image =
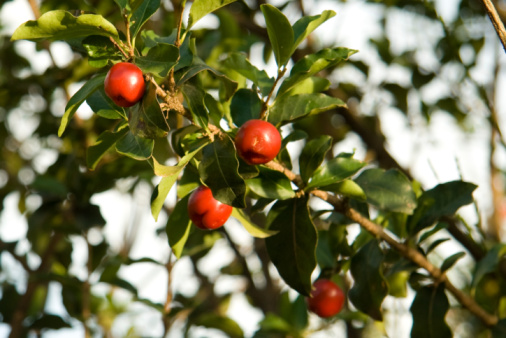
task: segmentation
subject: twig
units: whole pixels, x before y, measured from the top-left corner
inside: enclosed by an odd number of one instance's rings
[[[264,119],[266,115],[266,113],[268,109],[268,105],[271,98],[277,85],[280,80],[284,75],[287,69],[285,65],[280,69],[278,69],[278,74],[272,87],[267,97],[263,103],[260,115],[260,119]]]
[[[110,40],[117,49],[122,53],[125,58],[126,59],[128,60],[130,58],[119,44],[111,37],[110,36]]]
[[[492,1],[488,0],[481,0],[491,21],[502,44],[506,52],[506,30],[502,21]]]

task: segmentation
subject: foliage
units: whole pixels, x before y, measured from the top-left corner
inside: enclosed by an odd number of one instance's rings
[[[458,7],[459,18],[445,23],[429,1],[393,1],[377,3],[387,13],[406,13],[442,27],[443,32],[434,45],[435,60],[430,67],[423,63],[421,48],[396,52],[386,32],[388,14],[381,19],[383,31],[369,42],[385,68],[400,68],[410,77],[406,84],[387,79],[374,85],[371,66],[354,48],[318,45],[312,38],[322,25],[336,19],[333,9],[311,16],[305,14],[300,0],[295,21],[285,15],[292,2],[276,7],[263,1],[205,0],[163,2],[115,0],[82,3],[42,1],[42,15],[19,26],[11,37],[1,39],[0,110],[0,139],[4,144],[0,166],[0,200],[15,196],[29,226],[25,238],[10,242],[0,236],[0,256],[14,258],[28,277],[23,288],[6,273],[1,275],[0,319],[11,326],[11,337],[70,327],[75,319],[82,322],[87,336],[112,333],[112,323],[133,304],[141,304],[160,315],[165,335],[179,327],[187,333],[197,326],[220,331],[233,338],[248,335],[227,311],[233,292],[217,293],[211,278],[199,270],[218,242],[226,240],[235,258],[219,271],[219,275],[243,276],[245,283],[244,292],[253,307],[260,309],[263,314],[254,337],[303,336],[344,320],[348,336],[374,328],[374,321],[386,321],[387,298],[405,299],[412,290],[410,313],[413,319],[411,336],[447,337],[473,315],[473,333],[498,335],[504,331],[506,276],[504,269],[505,250],[498,233],[486,234],[481,223],[469,225],[456,213],[463,207],[474,203],[475,184],[459,180],[425,188],[388,153],[375,110],[382,104],[373,91],[389,98],[388,106],[409,118],[415,109],[428,125],[436,112],[446,111],[465,129],[471,98],[490,110],[490,129],[501,136],[487,87],[474,79],[472,73],[483,50],[485,35],[466,30],[471,20],[483,19],[483,12],[464,1]],[[157,232],[171,250],[165,259],[131,257],[135,236],[127,236],[121,250],[115,250],[104,234],[106,220],[92,198],[103,192],[112,191],[129,180],[128,194],[134,195],[139,187],[149,187],[152,218],[166,222]],[[263,119],[278,127],[284,137],[281,150],[276,159],[264,165],[248,165],[237,155],[234,140],[237,129],[250,119]],[[145,74],[147,89],[142,101],[127,110],[117,106],[105,95],[103,81],[110,66],[121,61],[134,62]],[[234,207],[233,219],[224,229],[208,232],[194,228],[186,211],[190,191],[203,184],[209,187],[217,200]],[[310,295],[312,282],[319,277],[333,279],[347,291],[347,305],[337,317],[311,326],[304,297]],[[144,299],[139,289],[121,275],[124,268],[144,262],[165,269],[169,285],[165,304]],[[61,67],[54,64],[39,76],[15,47],[17,40],[29,40],[50,54],[50,41],[65,41],[76,54],[69,64]],[[170,284],[174,267],[185,259],[192,264],[199,288],[192,296],[174,290]],[[27,103],[37,124],[30,137],[16,137],[14,117]],[[349,131],[358,134],[373,158],[361,159],[352,148],[340,153],[334,151]],[[44,312],[50,284],[58,284],[68,317]],[[73,265],[76,237],[86,244],[87,260],[84,273],[76,274]],[[249,237],[251,253],[245,254],[231,234],[231,227],[241,225]],[[30,141],[56,156],[47,167],[37,163],[37,152],[26,151]],[[433,103],[424,92],[437,80],[450,89]],[[274,65],[274,75],[252,56],[252,49],[261,43],[266,64]],[[348,82],[338,77],[347,70],[363,75],[367,84]],[[434,255],[447,240],[459,246],[459,253]],[[197,28],[209,13],[219,20],[218,28]],[[458,268],[468,270],[473,280],[453,283]],[[113,297],[116,289],[131,294],[128,305],[121,304]],[[85,102],[93,110],[93,116],[85,120],[77,114]],[[443,77],[449,67],[459,68],[456,77]],[[374,100],[371,112],[353,110]],[[66,97],[64,110],[54,104],[62,94]],[[70,84],[82,85],[73,95],[69,95]],[[459,265],[465,255],[474,261],[467,266]],[[470,50],[474,56],[464,60],[462,49]],[[187,21],[182,19],[185,6],[191,6]],[[98,292],[98,284],[109,287],[105,295]],[[176,192],[177,202],[169,202],[170,190]],[[348,233],[358,225],[360,231],[356,237]],[[250,264],[251,258],[260,264],[257,272]],[[294,151],[291,142],[300,144],[300,152]],[[100,241],[89,239],[98,232]],[[266,25],[257,24],[259,14]],[[83,12],[68,11],[74,6]]]

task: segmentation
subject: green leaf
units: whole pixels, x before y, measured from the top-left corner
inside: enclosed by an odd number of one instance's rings
[[[56,315],[44,313],[44,314],[32,322],[29,327],[32,330],[36,330],[41,331],[39,330],[49,329],[56,330],[64,328],[71,328],[72,326],[62,318]]]
[[[222,7],[237,0],[194,0],[192,5],[190,9],[188,24],[188,30],[190,30],[193,25],[202,18],[208,14]]]
[[[306,184],[313,174],[316,169],[320,166],[324,159],[326,154],[330,149],[332,145],[332,137],[326,135],[322,135],[317,138],[308,141],[303,149],[301,154],[299,158],[299,163],[300,173],[301,177]]]
[[[227,136],[222,137],[215,137],[215,141],[204,147],[202,151],[202,159],[198,168],[201,179],[212,191],[214,198],[223,203],[238,208],[245,208],[245,198],[246,186],[244,181],[238,172],[239,163],[236,154],[235,147],[231,139]]]
[[[466,255],[464,252],[459,252],[455,254],[454,254],[449,257],[446,258],[442,264],[440,269],[442,273],[443,272],[444,272],[451,268],[457,261]]]
[[[204,327],[217,329],[227,334],[227,337],[236,338],[240,338],[245,336],[241,328],[235,321],[228,317],[221,316],[221,315],[213,313],[206,313],[201,315],[195,320],[195,324]]]
[[[347,59],[358,51],[345,48],[339,47],[338,48],[324,49],[314,54],[307,55],[296,63],[292,69],[289,77],[284,80],[277,93],[277,97],[281,97],[286,92],[298,83],[312,76],[329,67],[334,67],[339,63]]]
[[[261,228],[254,224],[244,212],[240,209],[234,208],[231,215],[239,221],[248,232],[252,236],[256,238],[266,238],[276,234],[277,232]]]
[[[329,191],[361,201],[366,201],[367,197],[364,191],[357,183],[350,179],[345,179],[343,181],[320,188],[325,191]]]
[[[277,269],[280,275],[287,284],[298,292],[303,295],[308,296],[311,290],[311,275],[316,266],[316,255],[317,235],[316,230],[309,213],[307,197],[276,202],[269,212],[267,220],[268,230],[279,231],[279,233],[266,239],[265,241],[268,253],[271,260]]]
[[[314,94],[301,94],[290,96],[286,96],[281,99],[276,101],[274,105],[270,110],[268,120],[273,124],[277,126],[311,115],[317,114],[340,107],[346,107],[346,104],[340,99],[331,97],[327,95],[319,93]]]
[[[290,299],[289,292],[286,291],[281,294],[279,305],[280,311],[281,316],[292,326],[292,333],[295,329],[295,331],[302,332],[307,327],[308,323],[308,313],[305,296],[298,295],[293,302]]]
[[[367,197],[367,201],[382,210],[411,214],[416,206],[416,196],[413,190],[411,183],[407,177],[398,170],[393,169],[386,171],[378,168],[374,168],[363,171],[355,181],[364,191]]]
[[[87,166],[90,170],[94,170],[102,157],[104,156],[106,152],[114,146],[118,140],[124,136],[128,131],[127,125],[125,124],[120,128],[118,130],[113,132],[109,131],[105,131],[97,138],[96,142],[87,149],[87,156],[86,158]]]
[[[502,319],[493,327],[491,331],[492,335],[492,338],[502,338],[506,336],[506,319]]]
[[[411,274],[407,271],[399,271],[392,274],[386,276],[388,282],[389,290],[389,294],[397,298],[403,298],[407,297],[408,293],[407,283]]]
[[[428,247],[426,251],[426,255],[427,255],[431,252],[441,244],[451,239],[447,238],[440,238],[431,243]]]
[[[260,328],[257,332],[254,337],[269,337],[268,333],[290,333],[292,329],[291,325],[286,321],[282,318],[272,313],[268,313],[259,323]]]
[[[249,89],[239,89],[232,98],[230,106],[230,111],[232,118],[233,122],[239,127],[247,121],[253,119],[258,119],[259,117],[263,102],[259,98],[257,93]]]
[[[124,10],[128,8],[129,9],[130,7],[129,0],[114,0],[116,4],[120,7],[121,10]]]
[[[153,157],[154,169],[155,175],[163,177],[153,191],[151,198],[151,212],[156,222],[167,196],[172,187],[178,178],[181,172],[189,162],[203,147],[202,145],[201,147],[185,155],[176,166],[166,166],[159,164]]]
[[[340,181],[347,179],[355,174],[366,165],[366,163],[349,157],[339,156],[325,163],[316,170],[311,180],[307,186],[307,189],[315,188],[319,188],[334,184]]]
[[[482,259],[477,263],[475,272],[474,272],[472,281],[471,285],[474,289],[476,286],[484,276],[496,270],[500,261],[503,259],[506,254],[506,244],[497,244],[492,247]]]
[[[324,10],[321,15],[307,16],[303,17],[296,22],[293,26],[294,38],[293,53],[300,43],[312,32],[318,27],[326,21],[336,15],[335,11],[328,10]]]
[[[167,136],[170,129],[168,124],[162,111],[156,95],[156,89],[154,85],[148,82],[146,91],[140,103],[130,109],[130,115],[129,124],[131,132],[136,136],[144,138],[153,139]]]
[[[166,233],[168,238],[169,244],[174,254],[177,258],[181,257],[183,250],[191,230],[191,221],[188,215],[188,209],[187,207],[190,194],[188,194],[182,199],[177,202],[173,210],[170,214],[166,226]]]
[[[117,141],[116,146],[116,151],[119,153],[132,158],[136,160],[146,160],[151,157],[154,145],[154,140],[150,139],[145,139],[134,135],[130,132],[129,132]]]
[[[121,60],[122,56],[121,52],[116,48],[109,38],[102,36],[98,35],[94,35],[85,38],[82,42],[82,45],[85,49],[89,57],[89,64],[94,67],[98,68],[102,68],[108,64],[109,60]]]
[[[113,103],[113,102],[105,93],[103,84],[86,99],[86,103],[90,106],[94,113],[101,117],[109,119],[119,119],[128,120],[126,115],[125,108],[120,107]]]
[[[70,99],[65,108],[65,112],[62,118],[60,126],[58,132],[59,137],[61,137],[66,128],[69,121],[83,102],[101,86],[103,86],[106,74],[101,74],[86,82]]]
[[[160,0],[145,0],[141,1],[136,1],[134,5],[138,5],[130,10],[133,12],[129,20],[131,22],[130,29],[130,35],[132,39],[135,39],[141,28],[158,9],[160,6]]]
[[[25,39],[26,40],[37,41],[45,39],[54,40],[73,40],[94,35],[99,35],[119,39],[117,30],[113,24],[100,15],[92,14],[83,14],[76,17],[64,10],[56,10],[47,12],[40,16],[38,20],[33,20],[25,22],[16,29],[11,38],[12,41]]]
[[[268,4],[260,5],[265,19],[268,34],[278,67],[279,68],[287,64],[293,52],[294,40],[294,33],[291,25],[287,18],[280,10],[273,6]]]
[[[290,96],[300,94],[310,94],[319,93],[325,91],[330,87],[331,83],[328,79],[320,77],[313,76],[305,79],[297,83],[292,88],[287,91],[283,93],[283,96]]]
[[[159,77],[166,77],[169,72],[176,64],[178,60],[179,56],[179,50],[175,45],[163,43],[159,43],[150,49],[149,50],[146,56],[141,56],[136,58],[135,61],[136,65],[142,69],[144,73],[150,73],[154,74]]]
[[[295,197],[295,193],[292,187],[291,182],[284,174],[278,171],[268,169],[264,167],[259,167],[259,175],[254,178],[246,180],[247,185],[254,193],[263,198],[284,200]]]
[[[182,87],[182,92],[189,107],[190,111],[192,115],[193,121],[196,125],[201,127],[207,130],[208,126],[209,118],[207,110],[204,103],[205,95],[206,94],[202,88],[187,84]]]
[[[261,91],[262,95],[267,96],[274,84],[274,79],[268,76],[268,75],[264,70],[260,70],[250,63],[245,54],[236,52],[230,54],[224,61],[224,65],[234,71],[238,73],[248,79],[252,81]]]
[[[373,239],[364,246],[352,257],[350,270],[354,280],[353,286],[349,292],[349,299],[357,309],[367,314],[373,319],[381,321],[382,317],[381,305],[388,292],[388,286],[383,275],[382,266],[384,255],[378,245],[377,241]]]
[[[437,288],[433,286],[426,286],[418,290],[414,300],[410,308],[413,318],[413,324],[411,332],[411,338],[443,338],[452,337],[452,333],[445,321],[445,317],[449,307],[448,299],[445,293],[445,287],[443,282]]]
[[[415,234],[433,224],[440,218],[444,216],[453,216],[459,208],[473,202],[472,192],[477,188],[475,184],[459,181],[451,182],[440,184],[434,188],[423,193],[418,200],[418,206],[415,211],[409,222],[410,233]]]

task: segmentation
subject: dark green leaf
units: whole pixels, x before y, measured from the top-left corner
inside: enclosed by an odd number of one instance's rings
[[[444,272],[451,268],[458,260],[466,255],[464,252],[459,252],[455,254],[454,254],[449,257],[446,258],[442,264],[440,269],[442,273],[443,272]]]
[[[438,239],[431,243],[427,249],[426,252],[427,255],[431,252],[441,244],[451,239],[447,238],[440,238],[442,239]]]
[[[280,97],[286,92],[298,83],[318,73],[328,67],[333,67],[339,63],[347,59],[358,51],[345,48],[339,47],[338,48],[328,49],[324,49],[314,54],[307,55],[296,63],[292,69],[289,77],[284,80],[278,91],[277,96]]]
[[[153,139],[167,136],[170,128],[161,109],[157,98],[156,89],[154,85],[148,82],[147,86],[147,90],[142,99],[141,102],[130,109],[129,127],[133,135],[144,138]]]
[[[267,222],[269,230],[279,231],[279,233],[266,239],[265,242],[269,256],[283,279],[287,284],[298,292],[303,295],[308,296],[311,290],[311,275],[316,266],[316,255],[317,235],[315,227],[310,216],[306,197],[276,202],[268,214]]]
[[[99,35],[118,39],[118,32],[113,24],[100,15],[92,14],[83,14],[76,17],[69,12],[62,10],[56,10],[47,12],[40,16],[38,20],[31,20],[24,23],[16,29],[11,38],[12,41],[25,39],[26,40],[37,41],[45,39],[54,40],[71,40],[88,37],[94,35]]]
[[[118,130],[113,132],[109,131],[105,131],[97,138],[96,142],[87,149],[87,153],[86,160],[87,166],[90,170],[94,170],[100,160],[106,153],[110,149],[115,145],[117,141],[125,135],[128,131],[127,125],[125,123],[122,128]]]
[[[125,109],[116,105],[105,93],[103,84],[86,99],[87,104],[88,104],[95,114],[101,117],[109,119],[122,119],[127,120]]]
[[[237,338],[244,337],[244,334],[240,326],[233,320],[231,318],[212,313],[208,313],[200,315],[196,320],[194,324],[205,327],[217,329],[227,334],[228,337]]]
[[[444,338],[451,337],[452,333],[445,321],[445,317],[449,307],[449,303],[445,291],[444,283],[441,283],[437,288],[433,286],[427,286],[418,290],[410,309],[413,317],[413,324],[411,332],[411,338]]]
[[[7,323],[11,322],[13,315],[16,311],[17,306],[21,298],[21,297],[17,290],[15,286],[4,282],[2,285],[2,297],[0,297],[0,313],[2,317],[2,322]]]
[[[69,121],[77,110],[86,99],[92,94],[101,86],[104,84],[106,74],[101,74],[87,81],[72,97],[71,97],[65,108],[65,112],[62,118],[60,128],[59,126],[58,135],[61,137]]]
[[[278,232],[269,230],[263,229],[254,224],[244,212],[240,209],[234,208],[232,212],[232,217],[236,218],[243,226],[248,232],[251,236],[258,238],[266,238],[276,234]]]
[[[317,114],[340,107],[345,107],[346,105],[343,101],[337,98],[334,98],[324,94],[317,93],[315,94],[301,94],[283,97],[281,100],[277,100],[269,112],[269,122],[278,126],[282,124],[287,123],[306,116]]]
[[[160,0],[145,0],[141,1],[135,1],[135,7],[131,8],[132,14],[130,18],[131,25],[130,26],[130,36],[134,40],[141,28],[158,9],[160,6]]]
[[[162,43],[158,43],[157,45],[150,49],[146,56],[140,56],[135,59],[136,65],[142,69],[144,73],[150,73],[154,74],[159,77],[166,77],[170,70],[174,67],[178,60],[179,56],[179,49],[175,46],[171,44]]]
[[[279,307],[282,318],[286,320],[295,330],[301,332],[307,327],[308,323],[308,312],[305,298],[304,296],[298,295],[292,303],[290,297],[289,292],[282,292],[280,299],[280,303]]]
[[[190,10],[188,22],[188,30],[199,20],[206,15],[210,13],[215,11],[220,8],[237,0],[194,0]]]
[[[349,292],[349,299],[357,309],[367,314],[373,319],[381,321],[382,317],[381,305],[388,292],[388,286],[383,275],[382,266],[384,255],[378,245],[377,241],[373,239],[364,246],[352,257],[350,270],[354,280],[353,286]]]
[[[59,316],[51,314],[42,314],[42,316],[33,321],[30,325],[29,328],[33,330],[38,330],[49,329],[56,330],[64,328],[71,328],[72,326],[62,318]]]
[[[491,248],[487,253],[484,258],[483,258],[477,263],[475,271],[473,275],[473,279],[471,284],[474,288],[483,277],[489,273],[494,271],[497,269],[499,262],[503,259],[506,254],[506,244],[497,244]]]
[[[365,170],[355,181],[364,191],[367,197],[367,201],[382,210],[398,212],[408,214],[412,213],[416,206],[416,196],[413,190],[411,183],[407,177],[399,171],[394,169],[386,171],[378,168]]]
[[[150,139],[146,139],[133,135],[130,131],[117,141],[116,146],[116,151],[119,153],[132,158],[136,160],[146,160],[151,157],[154,145],[154,140]]]
[[[166,227],[166,231],[170,247],[171,247],[174,254],[177,258],[180,258],[189,235],[191,228],[191,222],[188,215],[188,200],[190,195],[189,194],[177,202],[175,207],[170,214]]]
[[[423,193],[418,200],[418,206],[410,220],[409,224],[410,232],[415,235],[419,231],[428,227],[435,223],[440,217],[454,215],[459,208],[473,202],[472,192],[477,188],[475,184],[459,181],[451,182],[440,184],[434,188]]]
[[[277,64],[279,68],[287,64],[293,52],[294,40],[294,33],[291,25],[287,18],[280,10],[273,6],[268,4],[260,5],[265,19],[268,34]]]
[[[249,89],[239,89],[232,98],[230,107],[230,111],[233,122],[239,127],[247,121],[253,119],[259,119],[260,113],[262,106],[262,102],[258,96],[257,93]]]
[[[207,110],[204,103],[205,93],[202,88],[187,84],[182,87],[182,92],[189,107],[193,118],[193,122],[197,125],[207,130],[208,126],[209,118]]]
[[[245,198],[246,186],[244,181],[238,172],[239,163],[237,159],[235,147],[231,139],[226,136],[220,137],[215,137],[215,141],[204,147],[202,151],[203,156],[198,169],[202,180],[212,191],[214,198],[221,202],[234,207],[241,208],[245,208]]]
[[[259,167],[259,175],[254,178],[246,180],[247,186],[257,195],[264,198],[284,200],[292,198],[296,195],[291,185],[291,181],[282,173],[278,171],[268,169],[264,167]]]
[[[274,84],[274,79],[268,76],[268,75],[264,70],[260,70],[250,63],[245,54],[239,53],[231,53],[224,62],[225,66],[238,73],[248,79],[252,81],[261,91],[262,95],[267,96]]]
[[[121,60],[122,58],[121,52],[116,48],[109,38],[102,36],[98,35],[94,35],[85,38],[82,42],[82,45],[85,49],[89,57],[89,64],[94,67],[99,68],[106,66],[110,60]]]
[[[305,16],[298,20],[293,26],[294,38],[293,53],[300,43],[312,32],[319,26],[329,19],[335,16],[337,14],[333,11],[329,10],[324,10],[321,15],[309,16]]]
[[[299,158],[299,162],[300,174],[303,181],[307,183],[313,174],[316,169],[320,166],[324,159],[326,154],[330,149],[332,145],[332,138],[327,135],[322,135],[319,137],[308,141],[303,149],[301,154]]]
[[[324,187],[328,185],[331,185],[348,178],[355,174],[366,165],[366,163],[349,157],[338,156],[319,167],[315,172],[307,187],[307,189]]]
[[[506,336],[506,319],[502,319],[493,327],[491,331],[492,333],[492,338],[502,338]]]

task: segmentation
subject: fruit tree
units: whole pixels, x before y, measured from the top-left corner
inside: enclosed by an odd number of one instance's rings
[[[506,337],[506,251],[504,225],[506,150],[500,111],[506,104],[498,93],[503,86],[506,33],[499,4],[488,0],[448,1],[200,0],[69,0],[16,1],[0,2],[1,13],[10,6],[27,6],[32,18],[0,38],[0,138],[3,144],[0,161],[0,265],[0,330],[14,338],[60,330],[92,336],[367,337]],[[38,58],[29,54],[48,56],[49,67],[37,71]]]

